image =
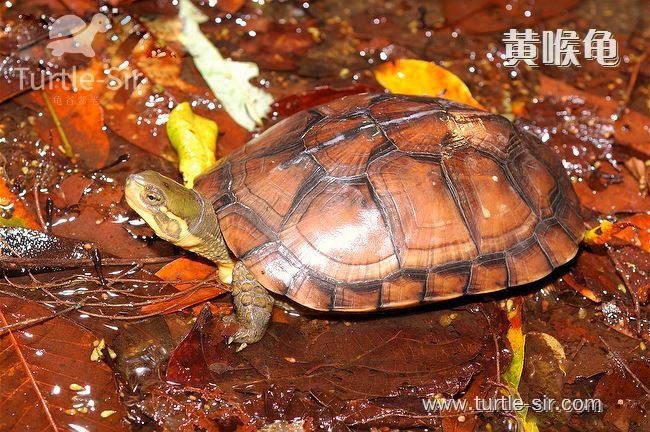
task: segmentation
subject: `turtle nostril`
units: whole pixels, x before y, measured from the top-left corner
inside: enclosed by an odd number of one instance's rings
[[[132,174],[130,175],[129,175],[126,181],[126,185],[128,186],[134,184],[136,184],[140,186],[144,186],[146,183],[145,184],[145,179],[139,174]]]

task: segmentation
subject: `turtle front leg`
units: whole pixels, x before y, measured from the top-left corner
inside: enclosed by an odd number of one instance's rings
[[[267,328],[272,312],[274,301],[273,297],[267,291],[255,278],[240,260],[234,266],[232,277],[232,294],[234,302],[234,318],[241,327],[229,338],[228,344],[236,342],[241,344],[236,351],[240,351],[248,345],[259,341],[263,336]]]

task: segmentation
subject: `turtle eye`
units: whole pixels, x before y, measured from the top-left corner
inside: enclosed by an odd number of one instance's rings
[[[160,204],[162,202],[163,198],[161,194],[155,191],[145,191],[144,197],[147,203],[154,205]]]

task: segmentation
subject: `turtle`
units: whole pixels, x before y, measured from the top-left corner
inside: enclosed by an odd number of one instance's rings
[[[191,190],[153,170],[130,175],[125,186],[126,201],[154,230],[159,237],[218,263],[221,279],[232,284],[234,316],[240,327],[229,341],[241,343],[240,348],[260,340],[267,328],[275,297],[284,297],[313,310],[356,313],[411,307],[467,295],[481,294],[538,281],[575,257],[584,232],[576,194],[557,155],[539,139],[503,116],[440,98],[383,93],[352,95],[294,114],[266,130],[200,176]]]

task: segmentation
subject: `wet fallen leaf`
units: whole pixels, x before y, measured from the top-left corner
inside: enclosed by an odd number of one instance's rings
[[[202,309],[189,333],[171,354],[167,370],[166,380],[171,382],[199,388],[211,383],[217,385],[216,375],[228,370],[234,352],[224,344],[223,323],[220,319],[214,319],[207,304]],[[203,361],[197,361],[197,356],[201,356]]]
[[[377,67],[374,71],[375,77],[380,84],[392,92],[402,94],[441,97],[481,109],[485,108],[473,98],[470,91],[460,78],[442,67],[428,61],[412,59],[399,59],[393,62],[387,62]]]
[[[263,119],[270,111],[270,106],[273,102],[273,98],[270,94],[259,88],[252,85],[249,81],[259,75],[259,68],[252,62],[238,62],[224,59],[217,48],[213,45],[201,31],[199,24],[208,19],[188,0],[181,0],[179,16],[183,22],[183,28],[180,39],[192,57],[197,68],[214,94],[222,103],[226,110],[236,122],[250,131],[260,125]]]
[[[584,239],[585,243],[593,245],[603,245],[610,242],[615,238],[640,247],[649,252],[650,252],[650,215],[644,214],[638,214],[614,223],[604,219],[599,225],[587,231]]]
[[[36,117],[36,128],[42,140],[49,142],[50,136],[53,141],[55,148],[61,148],[64,153],[71,151],[73,157],[77,158],[82,166],[90,168],[100,168],[106,164],[109,152],[109,142],[104,129],[104,119],[103,112],[98,100],[92,92],[81,89],[73,89],[70,84],[59,81],[52,81],[45,92],[39,91],[32,91],[23,98],[32,107],[43,114]]]
[[[629,222],[623,222],[613,223],[607,220],[603,220],[599,225],[589,230],[585,233],[584,240],[586,244],[597,245],[603,245],[610,241],[616,235],[625,229],[632,226]]]
[[[624,227],[622,230],[614,235],[617,238],[626,241],[630,244],[640,247],[650,253],[650,215],[646,214],[636,214],[638,215],[633,215],[627,218],[622,219],[621,223],[626,224],[630,224],[631,226]]]
[[[305,26],[298,27],[286,24],[281,26],[275,25],[268,29],[263,28],[258,31],[256,37],[241,41],[239,49],[243,51],[242,59],[254,61],[262,70],[286,71],[295,71],[298,67],[298,63],[308,51],[316,42],[313,35],[306,31]]]
[[[568,84],[544,75],[540,75],[540,81],[539,92],[542,97],[560,97],[566,100],[576,97],[582,99],[587,107],[594,110],[601,120],[607,121],[613,128],[614,136],[619,143],[629,146],[643,153],[649,153],[648,144],[650,140],[650,130],[646,127],[650,123],[650,119],[635,110],[627,110],[619,116],[620,107],[618,101],[611,98],[605,98],[576,88]]]
[[[605,411],[604,420],[606,424],[610,425],[620,431],[634,430],[638,427],[647,426],[647,405],[642,402],[637,402],[638,398],[648,398],[647,388],[650,384],[650,367],[645,361],[635,360],[628,365],[629,371],[624,370],[621,364],[615,364],[609,372],[600,379],[595,389],[593,397],[599,399],[603,402]],[[646,389],[642,388],[645,384]]]
[[[222,294],[226,291],[216,277],[204,283],[202,281],[212,275],[216,275],[217,269],[215,265],[200,259],[191,257],[181,257],[164,266],[156,274],[159,278],[169,281],[193,281],[186,283],[175,283],[174,287],[180,291],[185,291],[196,287],[203,284],[204,286],[194,290],[193,292],[186,296],[152,304],[151,305],[143,306],[141,310],[143,314],[158,313],[172,313],[204,302]]]
[[[129,430],[122,420],[125,412],[114,384],[113,373],[105,363],[91,362],[88,357],[94,338],[92,333],[62,317],[56,317],[23,330],[14,329],[0,336],[0,366],[4,372],[0,386],[0,408],[4,414],[0,418],[0,430],[21,430],[26,426],[40,430],[65,430],[74,425],[77,429],[104,431]],[[0,326],[5,326],[31,318],[37,318],[52,315],[52,310],[32,302],[3,297],[0,302]],[[101,410],[111,410],[117,413],[109,417],[100,417]],[[76,384],[82,388],[82,393],[70,389]]]
[[[356,84],[352,86],[343,88],[333,88],[329,86],[320,86],[308,91],[295,95],[288,96],[274,102],[272,106],[273,116],[273,120],[277,121],[303,110],[306,110],[312,107],[330,102],[334,100],[348,95],[372,92],[378,89],[365,84]]]
[[[494,338],[501,339],[505,333],[506,325],[505,315],[491,305],[477,305],[473,313],[463,308],[458,310],[452,324],[445,327],[439,324],[441,317],[450,311],[427,312],[410,314],[408,320],[401,320],[398,316],[354,321],[346,324],[340,321],[309,320],[293,316],[285,323],[273,322],[263,340],[237,353],[225,346],[224,335],[215,325],[221,325],[219,321],[203,327],[204,334],[190,337],[192,349],[186,347],[179,351],[178,362],[169,365],[167,378],[190,379],[193,386],[203,386],[215,381],[224,391],[224,397],[247,401],[249,408],[260,414],[265,422],[312,417],[318,428],[334,416],[341,422],[350,426],[379,425],[407,428],[423,422],[428,425],[440,424],[436,414],[425,411],[421,399],[439,393],[451,396],[458,395],[475,379],[483,386],[486,375],[477,376],[484,368],[493,373]],[[476,325],[477,320],[485,322],[484,315],[475,311],[482,307],[491,319],[491,331],[484,325]],[[507,354],[501,353],[504,366],[511,360]]]
[[[625,167],[630,171],[633,176],[638,182],[640,191],[646,191],[648,186],[647,181],[648,181],[647,174],[647,166],[645,162],[635,157],[631,157],[625,161]]]
[[[500,32],[511,28],[530,27],[535,23],[541,20],[550,18],[557,15],[563,15],[579,4],[578,0],[564,0],[552,2],[531,3],[519,2],[511,3],[506,0],[481,0],[468,3],[462,3],[451,0],[444,0],[443,5],[444,14],[449,24],[467,33],[480,34]]]
[[[513,357],[509,367],[502,373],[502,378],[507,387],[507,390],[503,389],[503,394],[516,398],[520,398],[520,392],[519,388],[524,367],[526,343],[526,336],[523,332],[521,311],[523,302],[521,297],[517,297],[506,303],[508,309],[507,314],[510,325],[507,334],[507,338],[509,342],[513,353]],[[529,416],[528,407],[514,413],[522,427],[524,432],[537,432],[538,428],[536,423],[533,418]]]
[[[42,262],[44,267],[50,265],[56,265],[56,260],[89,258],[89,249],[85,245],[92,246],[91,244],[78,242],[73,240],[61,238],[41,231],[19,227],[0,227],[0,256],[5,255],[14,258],[37,258]],[[10,260],[6,257],[3,262],[0,262],[0,268],[10,269]]]
[[[171,145],[178,152],[179,169],[183,176],[186,187],[191,188],[196,177],[216,163],[216,152],[218,129],[217,123],[193,113],[189,103],[183,102],[175,107],[170,113],[166,128]]]
[[[35,216],[26,208],[21,199],[11,192],[8,186],[2,178],[0,178],[0,226],[5,227],[17,227],[28,228],[36,230],[43,229],[36,220]]]
[[[562,397],[562,390],[566,377],[566,357],[564,348],[560,342],[550,334],[541,332],[527,332],[526,336],[525,357],[520,386],[520,392],[525,401],[529,403],[534,399],[551,398],[559,401]],[[553,425],[559,424],[569,416],[567,412],[548,410],[529,410],[529,419],[542,430],[546,430]]]

